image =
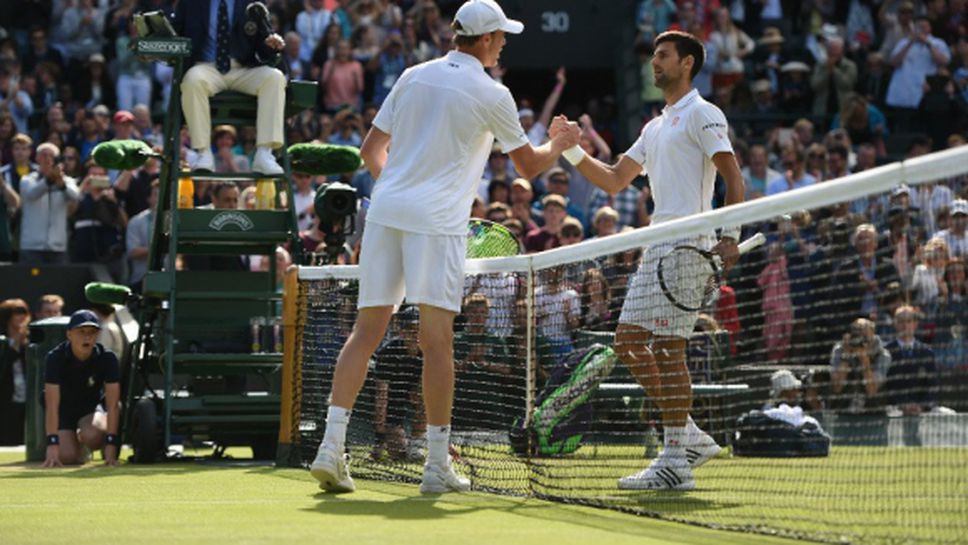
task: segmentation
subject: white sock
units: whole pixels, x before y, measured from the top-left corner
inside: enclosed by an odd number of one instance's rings
[[[330,405],[327,412],[326,427],[322,444],[341,453],[344,447],[347,428],[351,411],[341,407]]]
[[[687,426],[680,427],[666,426],[664,430],[664,444],[665,448],[662,455],[674,457],[685,457],[685,441],[687,437]]]
[[[427,436],[428,444],[428,451],[427,462],[434,465],[443,466],[447,464],[449,452],[449,446],[450,426],[434,426],[428,426]]]

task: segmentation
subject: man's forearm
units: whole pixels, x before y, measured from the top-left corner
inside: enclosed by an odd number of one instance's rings
[[[34,201],[39,199],[44,196],[48,189],[45,180],[38,178],[30,180],[22,180],[21,184],[22,194],[22,198],[29,201]]]

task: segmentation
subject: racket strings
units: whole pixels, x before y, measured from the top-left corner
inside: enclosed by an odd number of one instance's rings
[[[469,227],[468,235],[467,258],[505,257],[518,254],[520,250],[519,242],[509,230],[497,224],[481,223],[472,223]]]
[[[681,248],[674,250],[664,257],[662,265],[663,277],[666,289],[675,300],[682,305],[691,308],[698,309],[706,305],[714,298],[717,291],[717,284],[713,274],[713,270],[707,258],[698,252],[690,249]]]

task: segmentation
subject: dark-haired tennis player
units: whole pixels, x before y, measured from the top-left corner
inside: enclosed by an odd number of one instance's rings
[[[655,206],[652,223],[663,222],[711,210],[716,171],[722,175],[726,183],[726,205],[742,201],[743,182],[728,136],[726,117],[719,108],[703,99],[692,85],[692,80],[702,67],[705,55],[703,44],[691,35],[675,30],[658,35],[652,63],[656,86],[662,89],[667,104],[660,115],[647,124],[636,141],[617,164],[610,166],[588,157],[578,147],[565,150],[564,155],[584,176],[610,194],[615,194],[627,186],[644,170],[649,174]],[[625,489],[688,490],[696,487],[692,470],[719,453],[720,448],[711,437],[696,426],[689,415],[692,402],[691,380],[686,363],[687,339],[694,327],[698,313],[679,309],[671,304],[661,291],[656,272],[658,259],[677,245],[688,244],[707,249],[713,246],[714,234],[705,235],[651,245],[645,249],[640,267],[633,278],[625,300],[616,333],[616,353],[661,409],[665,447],[646,469],[618,480],[618,487]],[[726,268],[736,262],[739,228],[725,231],[713,250],[721,255]],[[697,271],[676,271],[679,278],[696,283],[695,289],[702,289],[707,276]]]

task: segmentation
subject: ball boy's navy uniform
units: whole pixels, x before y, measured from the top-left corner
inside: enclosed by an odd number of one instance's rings
[[[96,344],[89,359],[85,361],[78,360],[72,352],[69,341],[65,341],[49,352],[46,359],[45,383],[60,385],[60,401],[58,413],[59,419],[58,430],[75,430],[79,419],[85,415],[93,413],[104,400],[104,385],[108,383],[118,383],[120,379],[119,363],[116,355],[99,344]]]

